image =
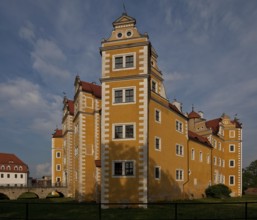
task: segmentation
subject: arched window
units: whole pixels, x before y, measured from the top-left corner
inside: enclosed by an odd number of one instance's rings
[[[11,168],[8,164],[7,169],[7,170],[11,170]]]
[[[3,164],[1,167],[1,170],[5,170],[5,166]]]
[[[14,170],[17,171],[18,170],[18,166],[14,166]]]
[[[22,171],[23,170],[22,166],[19,166],[19,171]]]

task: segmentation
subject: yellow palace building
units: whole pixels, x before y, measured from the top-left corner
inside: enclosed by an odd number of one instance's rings
[[[77,76],[74,83],[75,93],[73,100],[64,99],[62,127],[62,136],[53,134],[52,141],[52,157],[53,164],[52,183],[56,185],[57,177],[56,162],[57,158],[55,153],[61,142],[56,140],[62,139],[61,155],[62,159],[62,174],[59,180],[68,187],[70,195],[81,201],[100,201],[105,204],[115,202],[122,203],[130,202],[137,203],[143,203],[186,198],[199,198],[205,196],[204,190],[210,185],[221,183],[226,184],[232,191],[232,196],[241,196],[242,188],[241,172],[242,166],[242,128],[237,118],[232,119],[225,114],[213,120],[204,119],[203,113],[193,111],[187,114],[182,111],[181,103],[175,100],[171,103],[166,96],[163,77],[157,63],[158,56],[151,43],[147,34],[141,34],[137,29],[135,19],[125,13],[113,22],[113,29],[110,37],[102,41],[100,51],[102,58],[102,65],[101,86],[83,81]]]

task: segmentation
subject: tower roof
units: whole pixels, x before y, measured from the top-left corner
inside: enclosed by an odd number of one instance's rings
[[[188,118],[191,119],[197,118],[201,118],[201,117],[197,112],[193,111],[189,113]]]
[[[62,137],[62,130],[57,128],[53,134],[52,135],[53,139],[54,138]]]
[[[132,17],[127,15],[127,13],[123,13],[122,16],[121,16],[118,18],[112,23],[114,28],[116,29],[117,28],[121,28],[125,26],[129,27],[128,26],[134,27],[136,23],[136,19],[135,19]]]

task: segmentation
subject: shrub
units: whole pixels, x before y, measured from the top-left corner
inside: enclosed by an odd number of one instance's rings
[[[230,197],[230,193],[232,192],[230,188],[223,184],[215,184],[217,185],[209,186],[205,191],[205,193],[207,197],[218,198],[226,198]]]

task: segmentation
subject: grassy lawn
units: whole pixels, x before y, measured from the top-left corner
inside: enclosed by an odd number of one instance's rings
[[[148,209],[142,208],[114,208],[113,206],[108,209],[101,209],[101,220],[121,219],[123,220],[144,219],[175,219],[175,215],[179,219],[244,219],[245,213],[245,203],[239,204],[237,202],[249,202],[247,205],[247,213],[248,219],[257,219],[257,197],[247,197],[245,196],[241,198],[233,198],[221,200],[219,199],[205,199],[186,201],[178,201],[168,204],[156,204],[148,205]],[[73,200],[65,198],[53,198],[51,199],[46,199],[42,200],[36,199],[31,200],[27,199],[11,201],[0,201],[0,219],[27,219],[50,219],[60,220],[63,219],[83,219],[87,220],[92,219],[92,220],[99,219],[99,205],[94,203],[78,203]]]

